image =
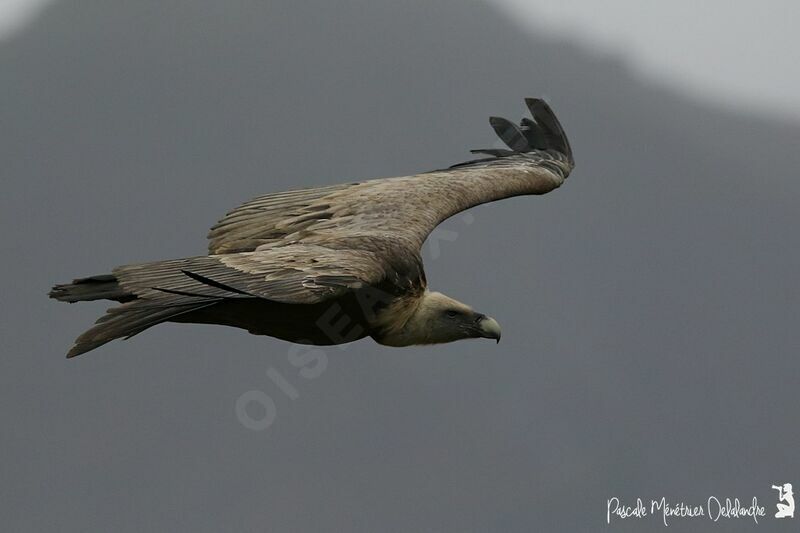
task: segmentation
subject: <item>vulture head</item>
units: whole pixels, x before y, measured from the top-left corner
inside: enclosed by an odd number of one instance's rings
[[[409,317],[403,326],[376,339],[379,343],[390,346],[403,346],[447,343],[462,339],[477,338],[495,339],[499,344],[501,333],[500,324],[494,319],[474,310],[469,306],[438,292],[426,291],[417,301],[417,305],[409,310]]]

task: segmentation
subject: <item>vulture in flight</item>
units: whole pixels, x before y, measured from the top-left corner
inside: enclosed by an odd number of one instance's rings
[[[409,176],[378,179],[270,194],[255,198],[230,212],[210,229],[208,255],[116,267],[111,274],[88,277],[55,286],[48,295],[64,303],[105,299],[119,302],[78,338],[66,357],[77,356],[118,338],[129,338],[161,322],[221,324],[297,343],[320,345],[342,344],[369,336],[382,345],[397,347],[451,342],[467,338],[500,339],[501,330],[497,321],[448,296],[428,290],[420,248],[432,230],[445,219],[477,205],[519,195],[544,194],[562,185],[575,164],[567,137],[550,107],[542,99],[525,99],[532,118],[523,118],[519,125],[495,116],[489,122],[508,149],[471,150],[482,157],[444,169]]]

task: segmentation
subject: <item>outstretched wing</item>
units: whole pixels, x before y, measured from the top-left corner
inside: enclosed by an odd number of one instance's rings
[[[370,246],[369,241],[390,242],[392,247],[416,254],[427,236],[440,222],[461,211],[479,204],[524,194],[544,194],[561,185],[575,165],[567,137],[550,107],[543,100],[530,98],[525,101],[534,119],[525,118],[517,125],[505,119],[492,117],[489,122],[510,150],[485,149],[472,151],[491,157],[466,162],[447,169],[405,177],[379,179],[319,188],[269,194],[250,201],[229,213],[212,228],[209,234],[209,254],[226,254],[265,250],[275,246],[301,243],[325,247],[331,243],[355,249]]]

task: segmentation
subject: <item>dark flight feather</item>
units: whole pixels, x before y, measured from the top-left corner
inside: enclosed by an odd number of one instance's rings
[[[529,145],[533,148],[539,150],[546,150],[548,147],[547,139],[545,133],[542,131],[541,127],[532,120],[524,116],[521,121],[521,130],[528,140]]]
[[[545,134],[548,149],[552,149],[565,155],[571,165],[574,165],[574,160],[568,139],[560,123],[551,108],[544,100],[532,98],[526,98],[525,101],[537,124],[541,126]]]
[[[525,136],[517,125],[507,119],[500,117],[490,117],[490,124],[500,138],[509,148],[515,152],[526,152],[530,151],[530,146]]]
[[[181,269],[181,272],[187,276],[206,285],[232,293],[252,297],[256,297],[256,295],[243,291],[229,285],[216,281],[212,279],[190,271]]]

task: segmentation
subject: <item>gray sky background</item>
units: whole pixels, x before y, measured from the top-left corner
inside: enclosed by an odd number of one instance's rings
[[[766,0],[756,4],[741,0],[676,0],[672,1],[610,0],[599,2],[588,0],[489,0],[525,29],[548,33],[566,40],[583,44],[587,49],[624,58],[643,76],[667,84],[712,104],[793,120],[800,120],[800,71],[795,55],[799,45],[795,23],[800,19],[800,3],[792,0]],[[47,5],[58,0],[0,0],[0,40],[9,37],[31,23]]]
[[[800,124],[705,101],[643,76],[627,62],[568,38],[516,23],[495,5],[475,0],[309,0],[305,2],[188,0],[60,0],[0,46],[0,226],[3,230],[3,304],[0,308],[0,530],[38,531],[384,531],[753,531],[752,522],[674,520],[666,530],[656,521],[605,522],[607,498],[658,498],[702,504],[710,496],[758,500],[773,514],[777,500],[772,484],[788,481],[800,488],[800,438],[797,207],[800,203]],[[397,350],[365,341],[327,350],[328,369],[309,380],[290,362],[290,344],[221,327],[167,324],[69,361],[63,357],[74,338],[104,312],[104,302],[68,306],[45,298],[52,283],[107,272],[116,265],[206,253],[206,230],[226,211],[256,194],[442,168],[496,142],[487,121],[490,114],[519,119],[525,96],[546,96],[567,129],[578,164],[565,186],[543,197],[517,198],[480,207],[444,225],[458,237],[425,258],[429,284],[496,317],[503,326],[503,340]],[[235,416],[236,399],[253,389],[272,397],[279,415],[268,431],[248,431]],[[758,531],[792,531],[797,525],[767,516]],[[277,370],[299,393],[291,398],[268,377]]]

